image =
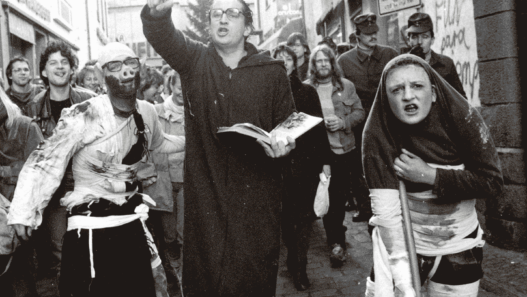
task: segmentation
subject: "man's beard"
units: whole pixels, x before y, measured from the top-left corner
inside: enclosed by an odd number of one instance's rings
[[[109,94],[116,97],[127,99],[135,99],[140,83],[140,75],[138,71],[133,79],[134,83],[132,86],[122,85],[119,79],[113,76],[106,76],[105,79]]]
[[[333,70],[329,70],[327,75],[323,75],[319,72],[321,71],[317,71],[315,72],[315,76],[317,80],[318,81],[322,81],[327,79],[331,77],[332,77],[333,73]]]
[[[411,49],[409,53],[417,56],[423,59],[424,61],[426,58],[426,54],[424,52],[423,48],[421,46],[417,45]]]

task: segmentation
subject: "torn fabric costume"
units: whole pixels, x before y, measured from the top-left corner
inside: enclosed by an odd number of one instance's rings
[[[370,190],[374,215],[369,222],[376,227],[373,232],[375,284],[368,280],[368,296],[394,297],[393,282],[399,290],[413,290],[408,255],[404,237],[399,192],[399,181],[394,169],[394,160],[400,155],[403,148],[418,156],[431,166],[438,169],[434,186],[404,181],[407,188],[416,248],[419,260],[422,280],[430,279],[428,288],[430,296],[476,296],[454,293],[463,286],[472,286],[471,290],[477,290],[479,280],[482,276],[481,264],[482,256],[480,248],[484,243],[475,208],[475,199],[496,196],[501,192],[503,181],[498,156],[488,129],[478,111],[423,60],[413,55],[401,55],[388,63],[384,71],[374,104],[366,124],[363,141],[363,161],[367,182]],[[386,92],[387,69],[402,61],[416,63],[425,69],[438,96],[426,118],[418,124],[408,125],[399,121],[391,110]],[[438,295],[434,291],[438,284],[449,286],[454,295]]]
[[[221,143],[216,135],[218,127],[248,122],[270,131],[290,115],[294,108],[290,85],[283,63],[261,53],[250,43],[245,43],[246,56],[241,59],[235,70],[227,67],[211,42],[207,45],[193,41],[176,29],[170,18],[171,10],[159,18],[152,17],[147,4],[141,14],[144,34],[156,51],[181,75],[185,104],[186,152],[184,170],[184,208],[185,216],[183,258],[183,294],[187,297],[200,296],[275,296],[280,244],[280,210],[283,191],[280,171],[285,159],[270,159],[261,146],[253,140],[246,143]]]
[[[10,224],[20,224],[36,228],[41,224],[43,211],[60,183],[69,161],[71,158],[75,184],[73,192],[68,192],[61,202],[69,211],[68,228],[64,241],[60,286],[61,294],[76,296],[90,293],[86,296],[155,296],[152,267],[161,263],[151,263],[151,257],[155,252],[155,246],[146,243],[150,235],[146,230],[143,223],[147,216],[148,207],[142,201],[152,200],[148,196],[137,194],[138,182],[136,176],[138,163],[145,155],[145,149],[168,153],[183,150],[184,138],[165,135],[160,128],[154,107],[147,102],[137,101],[137,109],[128,119],[115,116],[110,99],[107,95],[101,95],[79,104],[64,109],[53,135],[38,149],[31,154],[21,172],[19,179],[24,181],[17,186],[8,219]]]

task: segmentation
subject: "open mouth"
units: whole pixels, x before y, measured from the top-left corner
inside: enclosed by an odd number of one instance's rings
[[[405,112],[409,113],[413,113],[417,111],[418,110],[418,106],[414,104],[408,104],[410,105],[406,105],[404,109],[405,111]]]
[[[222,28],[224,27],[218,29],[218,35],[221,36],[226,36],[228,34],[229,30],[226,28]]]
[[[128,84],[134,81],[134,78],[132,78],[125,80],[121,81],[122,84]]]
[[[62,78],[63,77],[66,75],[66,72],[55,72],[54,74],[57,76]]]

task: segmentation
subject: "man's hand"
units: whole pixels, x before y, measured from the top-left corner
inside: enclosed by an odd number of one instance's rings
[[[270,145],[266,143],[261,140],[257,140],[257,141],[264,149],[267,155],[268,156],[272,158],[278,158],[286,156],[291,152],[291,150],[295,149],[296,145],[295,140],[290,137],[287,137],[288,144],[284,144],[283,141],[276,142],[276,135],[273,134],[271,138],[271,145]]]
[[[409,181],[416,183],[422,183],[432,185],[434,185],[437,171],[436,169],[431,167],[427,164],[420,158],[414,154],[402,148],[402,154],[394,160],[394,168],[397,175],[402,178]]]
[[[329,178],[331,175],[331,166],[329,165],[323,165],[323,171],[327,178]]]
[[[174,5],[173,0],[148,0],[148,5],[150,9],[150,14],[155,17],[158,17],[163,15]]]
[[[334,132],[343,128],[344,126],[344,121],[335,115],[333,114],[325,118],[324,119],[326,127],[330,132]]]
[[[12,225],[19,239],[23,240],[21,241],[25,241],[29,240],[29,237],[31,237],[33,229],[31,227],[19,224],[16,224]]]

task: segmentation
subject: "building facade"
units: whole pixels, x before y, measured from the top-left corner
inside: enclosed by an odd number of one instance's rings
[[[522,96],[525,92],[525,84],[521,80],[521,63],[526,64],[519,54],[521,50],[526,48],[524,35],[519,35],[519,28],[525,28],[525,17],[527,6],[518,0],[408,0],[404,1],[392,0],[306,0],[306,24],[310,45],[315,45],[322,36],[330,36],[337,42],[347,42],[349,34],[355,30],[352,20],[356,16],[363,13],[375,13],[380,30],[378,34],[378,42],[393,47],[399,52],[406,52],[408,48],[406,32],[408,17],[417,11],[428,13],[434,22],[435,41],[432,48],[435,52],[452,57],[469,101],[480,110],[490,129],[502,163],[505,185],[503,195],[484,201],[478,199],[478,209],[487,234],[488,241],[499,246],[515,249],[527,249],[527,191],[523,145],[522,116],[524,108]]]
[[[5,78],[5,69],[11,59],[17,56],[23,56],[31,62],[32,74],[34,78],[40,77],[39,60],[41,54],[49,42],[55,40],[62,40],[71,45],[76,52],[81,66],[90,59],[90,51],[94,53],[106,43],[106,30],[102,20],[106,19],[105,0],[57,0],[53,1],[35,0],[1,0],[2,9],[0,11],[0,75]],[[95,21],[98,16],[100,22]]]
[[[286,41],[288,36],[294,32],[299,32],[306,34],[305,22],[303,20],[304,13],[303,4],[304,1],[311,1],[309,0],[256,0],[256,9],[255,11],[260,21],[259,26],[259,32],[261,32],[261,38],[257,44],[258,48],[265,50],[270,50],[274,48],[280,43]]]

